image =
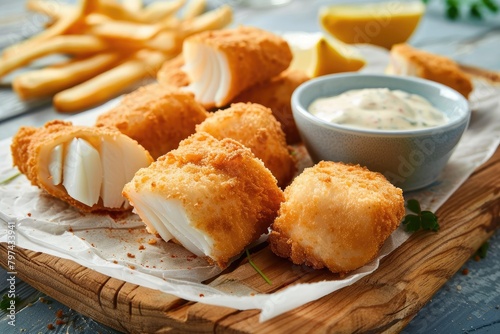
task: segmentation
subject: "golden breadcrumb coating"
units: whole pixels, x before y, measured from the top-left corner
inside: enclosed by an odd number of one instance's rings
[[[206,110],[194,100],[193,94],[174,87],[165,86],[155,83],[140,88],[125,96],[118,106],[99,116],[96,122],[97,127],[110,127],[115,128],[124,134],[138,141],[142,146],[146,148],[155,159],[178,146],[179,142],[195,132],[195,125],[201,123],[207,116]]]
[[[281,126],[286,135],[287,144],[293,144],[301,141],[300,136],[293,117],[291,106],[291,97],[294,90],[301,84],[309,79],[305,72],[298,70],[294,70],[288,69],[269,80],[253,86],[241,93],[232,100],[232,103],[241,102],[249,102],[261,104],[271,109],[275,117],[281,124]]]
[[[218,140],[206,133],[196,133],[180,143],[179,148],[171,151],[149,166],[138,171],[132,181],[124,187],[124,193],[144,221],[144,207],[136,205],[133,194],[139,198],[148,194],[158,195],[162,201],[174,200],[179,201],[184,209],[193,229],[197,229],[214,241],[211,254],[206,254],[212,261],[225,268],[231,258],[241,253],[247,245],[259,238],[268,228],[276,216],[280,204],[283,199],[283,193],[276,184],[276,180],[262,162],[253,155],[250,150],[232,139]]]
[[[288,258],[296,264],[304,264],[317,269],[325,267],[335,273],[347,273],[363,266],[375,258],[384,242],[399,225],[405,213],[402,190],[389,183],[382,174],[372,172],[362,166],[323,161],[314,166],[306,169],[285,189],[285,200],[280,207],[279,214],[272,226],[272,231],[269,238],[272,251],[279,256]]]
[[[184,65],[184,60],[182,54],[180,54],[172,59],[165,61],[157,73],[157,79],[160,84],[176,87],[181,87],[189,85],[190,81],[188,75],[181,69]]]
[[[221,102],[202,103],[204,107],[208,109],[225,106],[229,104],[235,96],[254,85],[268,80],[288,68],[292,58],[292,53],[286,41],[280,37],[271,33],[257,28],[241,26],[235,29],[230,29],[207,31],[191,36],[185,40],[184,44],[201,45],[200,52],[209,48],[223,55],[222,60],[226,65],[222,66],[217,62],[208,62],[203,67],[213,66],[215,71],[220,71],[217,76],[211,75],[206,78],[219,77],[226,77],[230,78],[229,86]],[[157,74],[157,78],[160,83],[177,87],[189,86],[193,81],[185,70],[185,64],[187,48],[184,48],[183,54],[165,62]],[[222,80],[217,82],[203,83],[210,86],[221,85]]]
[[[218,139],[229,138],[236,140],[245,146],[251,149],[255,156],[262,160],[264,164],[272,173],[278,181],[278,185],[282,187],[286,186],[292,179],[296,171],[296,167],[295,162],[289,151],[286,141],[284,133],[279,123],[272,114],[271,110],[259,104],[251,103],[234,103],[230,108],[218,111],[209,115],[207,119],[196,127],[196,132],[206,132]]]
[[[50,173],[48,169],[50,154],[53,148],[60,144],[64,144],[75,138],[83,138],[96,148],[99,148],[103,139],[113,142],[118,138],[128,145],[138,147],[138,151],[142,153],[149,165],[153,160],[149,153],[134,140],[127,137],[115,130],[111,129],[89,127],[72,125],[72,123],[58,120],[47,122],[42,128],[22,127],[12,139],[11,150],[14,165],[30,180],[32,184],[46,191],[53,196],[58,198],[68,203],[74,207],[84,212],[101,211],[122,211],[130,209],[125,206],[117,208],[111,208],[103,206],[101,200],[97,203],[90,207],[76,200],[70,196],[62,185],[52,185]]]
[[[310,79],[304,72],[299,70],[286,69],[286,70],[268,80],[256,84],[243,91],[234,98],[230,103],[245,102],[251,102],[261,104],[271,109],[273,114],[280,123],[282,128],[286,135],[287,144],[294,144],[301,141],[300,136],[293,117],[291,106],[291,96],[294,90],[302,83]],[[183,87],[190,84],[188,76],[182,69],[184,62],[181,54],[177,57],[164,63],[158,74],[157,80],[163,84],[178,87]]]
[[[437,55],[413,48],[407,44],[397,44],[392,47],[391,52],[391,62],[388,71],[399,75],[399,67],[404,66],[413,67],[410,74],[401,73],[404,75],[411,75],[416,76],[437,82],[445,85],[458,91],[464,96],[468,98],[473,89],[473,85],[469,75],[462,71],[458,65],[451,59],[443,56]]]
[[[207,31],[191,36],[184,41],[184,46],[188,43],[198,43],[214,49],[225,55],[225,59],[229,66],[229,75],[231,79],[229,89],[223,101],[214,107],[221,107],[230,103],[233,98],[246,89],[256,84],[267,80],[280,73],[287,68],[291,62],[293,56],[290,48],[287,42],[282,38],[270,32],[252,27],[241,26],[234,29],[225,29],[221,30]]]

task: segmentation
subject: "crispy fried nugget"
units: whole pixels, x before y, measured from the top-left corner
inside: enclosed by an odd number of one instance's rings
[[[184,85],[188,81],[186,89],[193,92],[196,98],[205,108],[222,107],[228,105],[232,99],[247,88],[276,76],[288,67],[292,58],[292,53],[286,41],[277,35],[257,28],[240,26],[240,28],[208,31],[191,36],[184,41],[182,59],[176,59],[165,64],[158,75],[159,81],[175,85]],[[186,76],[179,72],[178,65],[184,62],[181,70]]]
[[[245,90],[232,99],[231,103],[244,102],[251,102],[261,104],[271,109],[275,117],[281,124],[281,126],[286,135],[287,144],[294,144],[301,141],[293,116],[291,108],[291,96],[294,90],[302,83],[310,79],[303,71],[287,69],[279,74],[265,81],[256,84]],[[181,54],[177,57],[164,63],[157,76],[158,81],[163,84],[178,87],[184,87],[190,84],[188,76],[182,69],[184,62]]]
[[[176,87],[181,87],[188,86],[190,82],[187,74],[181,69],[184,65],[184,60],[182,54],[181,54],[170,60],[165,61],[157,73],[157,78],[158,82],[164,85]]]
[[[195,132],[195,125],[201,123],[207,116],[206,110],[195,101],[192,93],[173,87],[164,86],[159,84],[151,84],[142,87],[124,97],[120,104],[113,109],[99,116],[96,123],[97,127],[111,127],[136,140],[146,148],[155,159],[178,146],[179,142]]]
[[[301,141],[300,136],[294,120],[291,108],[291,97],[294,90],[301,84],[310,78],[302,71],[298,70],[292,70],[288,69],[269,80],[255,85],[244,91],[233,99],[231,103],[242,102],[251,102],[263,105],[271,109],[275,117],[281,124],[281,126],[286,135],[287,144],[293,144]]]
[[[113,211],[129,210],[129,207],[121,193],[122,189],[126,182],[130,181],[135,173],[139,168],[148,166],[153,160],[149,153],[134,140],[115,130],[80,126],[74,126],[70,122],[56,121],[51,121],[41,128],[25,127],[21,128],[13,138],[11,148],[14,163],[19,169],[32,183],[56,197],[85,212],[106,210]]]
[[[166,241],[173,239],[198,256],[206,256],[210,260],[222,267],[226,266],[232,257],[241,253],[248,244],[256,240],[261,234],[265,233],[276,216],[283,194],[276,184],[276,180],[262,162],[253,155],[250,150],[232,139],[218,140],[206,133],[196,133],[180,143],[179,148],[171,151],[149,166],[138,171],[132,181],[124,187],[124,193],[147,226],[150,233],[158,233]]]
[[[294,264],[304,264],[317,269],[325,267],[335,273],[347,273],[363,266],[375,258],[384,242],[398,226],[405,213],[402,190],[389,183],[382,174],[376,173],[358,165],[351,165],[323,161],[312,167],[304,170],[285,191],[285,199],[280,208],[279,214],[272,226],[272,231],[269,238],[272,251],[279,256],[289,258]]]
[[[391,74],[402,75],[415,76],[441,83],[458,91],[467,98],[473,89],[473,85],[469,75],[463,72],[460,68],[452,59],[446,57],[433,54],[413,48],[407,44],[397,44],[392,47],[390,54],[390,63],[387,69],[387,73]]]
[[[286,142],[285,135],[281,128],[280,124],[272,114],[270,109],[258,104],[252,103],[233,103],[230,108],[218,111],[212,114],[203,122],[196,126],[196,132],[208,132],[217,139],[230,138],[236,140],[245,146],[251,149],[255,156],[261,159],[267,167],[277,179],[280,186],[286,186],[290,181],[294,175],[296,168],[295,162],[288,149]]]

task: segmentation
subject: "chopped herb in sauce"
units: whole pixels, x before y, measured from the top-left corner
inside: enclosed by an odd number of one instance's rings
[[[421,96],[398,90],[390,90],[386,88],[372,88],[366,89],[351,90],[336,96],[316,99],[309,107],[309,111],[319,118],[331,123],[344,125],[357,128],[388,130],[411,130],[437,126],[444,124],[449,120],[445,114],[438,110],[426,99]]]

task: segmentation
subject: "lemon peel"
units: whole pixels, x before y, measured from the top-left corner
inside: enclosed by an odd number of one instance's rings
[[[293,57],[290,68],[304,71],[310,78],[324,75],[342,72],[356,71],[362,68],[366,64],[365,60],[361,55],[354,47],[328,37],[321,32],[313,33],[298,32],[284,34],[283,37],[289,44],[293,53]]]

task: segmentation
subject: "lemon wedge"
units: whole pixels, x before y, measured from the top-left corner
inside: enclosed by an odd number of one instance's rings
[[[344,5],[334,5],[323,7],[319,13],[319,17],[320,23],[324,30],[339,40],[351,44],[365,43],[377,45],[389,49],[395,44],[402,43],[408,40],[418,25],[421,18],[425,11],[425,5],[420,1],[402,2],[404,1],[394,1],[390,2],[386,2]]]
[[[311,78],[328,74],[352,71],[357,71],[365,65],[365,60],[361,55],[354,47],[327,37],[322,32],[312,33],[306,33],[298,32],[284,34],[283,37],[288,43],[293,53],[293,59],[290,65],[290,69],[296,69],[304,71]]]

